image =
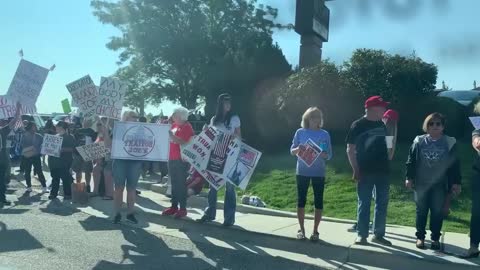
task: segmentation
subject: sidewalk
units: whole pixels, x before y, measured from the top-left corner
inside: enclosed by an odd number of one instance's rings
[[[409,269],[462,269],[476,269],[480,264],[480,260],[465,261],[453,255],[465,252],[464,248],[468,246],[469,240],[467,235],[452,233],[446,233],[444,239],[445,253],[437,253],[430,250],[419,250],[415,248],[415,228],[399,226],[388,226],[386,237],[393,242],[394,247],[384,247],[376,245],[366,246],[352,246],[356,234],[347,232],[352,223],[347,220],[325,219],[320,226],[320,236],[321,242],[317,244],[295,240],[298,228],[297,221],[290,212],[274,211],[275,216],[250,213],[250,207],[239,207],[236,217],[236,226],[227,229],[220,225],[223,220],[223,212],[220,208],[217,212],[217,221],[210,224],[199,224],[193,220],[200,218],[206,205],[206,199],[201,197],[193,197],[189,199],[188,219],[180,220],[161,216],[161,212],[170,205],[170,199],[162,194],[144,189],[137,200],[137,208],[141,223],[137,226],[156,233],[205,242],[226,248],[244,248],[256,253],[260,251],[273,256],[283,257],[307,263],[328,269],[396,269],[400,270]],[[104,201],[99,198],[92,198],[88,206],[82,206],[65,203],[68,207],[74,207],[96,218],[110,218],[112,209],[112,201]],[[150,188],[154,187],[154,181],[141,181],[140,188]],[[306,220],[307,235],[313,226],[313,220]],[[252,208],[256,211],[262,210]]]

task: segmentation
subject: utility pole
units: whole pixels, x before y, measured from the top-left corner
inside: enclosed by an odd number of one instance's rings
[[[301,68],[313,66],[321,62],[323,42],[328,42],[329,32],[330,10],[325,5],[325,1],[331,1],[329,0],[296,0],[296,8],[295,31],[301,35],[300,58],[299,64]]]

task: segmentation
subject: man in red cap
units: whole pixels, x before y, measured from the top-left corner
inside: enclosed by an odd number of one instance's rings
[[[387,147],[386,137],[387,133],[386,127],[382,120],[389,103],[384,101],[380,96],[372,96],[365,101],[365,110],[366,114],[361,118],[352,123],[351,128],[346,138],[348,159],[353,170],[353,179],[357,184],[358,201],[357,222],[357,228],[358,236],[354,244],[364,245],[368,244],[367,240],[369,233],[370,209],[372,197],[372,191],[375,190],[375,208],[373,229],[374,235],[372,242],[390,247],[392,243],[384,238],[385,234],[386,220],[389,195],[389,153]]]

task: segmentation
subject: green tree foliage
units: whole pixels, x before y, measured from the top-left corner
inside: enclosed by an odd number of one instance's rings
[[[279,47],[273,44],[271,36],[274,28],[284,27],[273,22],[277,15],[277,10],[270,7],[258,6],[255,0],[191,0],[169,1],[135,0],[122,0],[116,3],[95,0],[91,2],[95,14],[101,22],[115,26],[123,33],[120,37],[115,37],[107,44],[108,48],[121,51],[120,62],[125,63],[134,56],[140,55],[145,66],[145,73],[152,78],[157,90],[152,94],[152,98],[158,101],[165,98],[178,102],[190,109],[194,109],[199,98],[204,97],[207,105],[207,111],[211,112],[217,94],[223,91],[243,91],[238,96],[247,97],[249,93],[242,93],[253,88],[256,82],[269,76],[279,76],[291,70]]]

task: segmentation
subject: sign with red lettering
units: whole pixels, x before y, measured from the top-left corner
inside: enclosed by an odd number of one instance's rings
[[[121,119],[121,115],[127,86],[127,84],[116,79],[103,77],[102,76],[100,85],[98,91],[98,95],[95,113],[97,115],[115,119]]]
[[[80,112],[83,113],[84,118],[93,118],[95,115],[97,100],[98,93],[97,88],[89,75],[87,75],[73,82],[66,85],[66,87],[72,96],[74,107],[78,107]]]
[[[168,161],[169,153],[169,135],[170,125],[166,124],[145,123],[137,122],[115,122],[113,134],[111,157],[113,159],[135,160],[152,161]]]
[[[0,119],[7,119],[15,116],[16,110],[16,102],[12,99],[6,96],[0,96]],[[20,114],[35,114],[36,110],[35,106],[26,106],[22,105],[20,110]]]
[[[182,159],[188,162],[196,169],[200,172],[206,170],[208,162],[210,158],[216,138],[219,133],[219,131],[213,127],[209,127],[209,128],[203,131],[198,135],[193,138],[188,144],[182,147]]]
[[[48,75],[49,70],[28,61],[22,59],[20,62],[6,95],[15,101],[20,101],[24,105],[34,108],[38,97],[42,89]]]

